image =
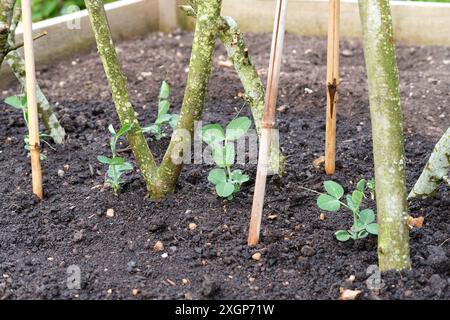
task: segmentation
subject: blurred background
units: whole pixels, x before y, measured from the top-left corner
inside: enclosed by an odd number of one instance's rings
[[[80,9],[85,9],[84,0],[32,0],[32,5],[33,19],[35,22],[77,11]],[[450,2],[450,0],[399,0],[402,1],[409,1],[432,2]],[[104,3],[108,3],[121,0],[104,0]]]

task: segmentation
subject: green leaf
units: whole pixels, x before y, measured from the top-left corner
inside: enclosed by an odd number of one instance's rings
[[[160,91],[159,98],[162,99],[168,99],[170,95],[170,88],[169,84],[165,81],[163,81],[161,86]]]
[[[115,157],[113,158],[112,158],[109,164],[113,166],[117,166],[122,165],[125,163],[125,159],[122,157]]]
[[[169,124],[172,129],[176,129],[178,123],[179,117],[179,115],[177,114],[172,114],[172,116],[169,122]]]
[[[226,198],[232,195],[234,191],[234,185],[231,183],[226,182],[224,183],[220,183],[216,185],[216,190],[217,194],[221,197]]]
[[[363,224],[367,226],[375,221],[375,215],[373,210],[371,209],[363,209],[359,214],[359,219],[361,222]]]
[[[158,133],[159,126],[155,125],[150,125],[152,126],[149,126],[142,128],[142,132],[145,133],[149,133],[154,134]]]
[[[202,129],[202,140],[206,143],[210,145],[214,145],[218,142],[224,141],[225,139],[225,135],[224,130],[220,125],[216,124],[211,124],[204,126]]]
[[[219,185],[218,184],[227,182],[227,179],[225,171],[222,169],[214,169],[212,170],[211,170],[208,176],[208,181],[215,185]]]
[[[170,106],[170,105],[169,101],[165,100],[161,100],[158,105],[158,118],[162,116],[167,114],[169,110]]]
[[[170,121],[172,117],[172,115],[168,114],[164,114],[160,116],[159,116],[156,121],[155,123],[158,125],[160,125]]]
[[[365,238],[370,234],[365,230],[365,229],[358,232],[356,237],[357,239],[361,239]]]
[[[336,198],[336,199],[340,199],[344,194],[344,190],[342,186],[339,184],[333,181],[325,181],[324,183],[324,187],[328,194]]]
[[[339,201],[336,198],[326,194],[322,194],[317,198],[317,203],[318,207],[324,210],[328,211],[335,212],[339,210],[341,205]]]
[[[355,204],[354,204],[351,196],[350,195],[346,195],[347,204],[352,211],[355,211],[357,208]]]
[[[111,163],[112,159],[105,156],[98,156],[97,159],[100,163],[107,164],[109,165]]]
[[[227,143],[226,146],[220,145],[215,146],[212,151],[212,155],[213,159],[217,165],[217,166],[222,167],[227,167],[231,166],[234,162],[235,158],[235,151],[234,144],[232,143]]]
[[[111,123],[108,127],[108,129],[111,135],[116,136],[117,134],[112,124]]]
[[[118,138],[125,134],[132,129],[133,125],[134,124],[126,124],[122,126],[122,127],[117,134],[117,138]]]
[[[249,129],[251,126],[251,120],[247,117],[240,117],[233,120],[227,125],[226,132],[226,136],[227,140],[231,141],[236,140],[243,136]]]
[[[378,224],[376,223],[372,223],[366,226],[366,228],[367,232],[373,235],[378,235]]]
[[[235,148],[234,143],[229,142],[226,144],[225,151],[225,165],[229,167],[233,165],[235,161],[236,154],[235,153]]]
[[[236,182],[240,184],[244,183],[245,182],[249,181],[249,176],[242,173],[242,171],[238,169],[239,170],[234,170],[231,174],[231,179]]]
[[[130,163],[126,162],[120,165],[117,165],[116,168],[117,170],[122,172],[129,171],[133,170],[133,165]]]
[[[27,101],[26,96],[22,95],[20,96],[11,96],[5,99],[4,102],[10,106],[20,110],[23,110],[27,108]]]
[[[336,239],[339,241],[344,242],[348,241],[351,237],[351,236],[348,231],[344,230],[340,230],[336,232],[335,233]]]
[[[352,231],[356,233],[358,233],[360,231],[365,229],[366,225],[364,224],[359,220],[358,220],[352,225],[351,230]]]
[[[355,206],[355,208],[359,208],[363,199],[364,195],[361,191],[357,190],[354,190],[352,194],[352,201]]]
[[[366,185],[366,181],[365,179],[361,179],[357,184],[356,189],[360,191],[360,192],[364,192]]]

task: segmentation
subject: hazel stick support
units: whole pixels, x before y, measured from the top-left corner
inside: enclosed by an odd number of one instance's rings
[[[40,159],[40,152],[39,129],[37,105],[36,92],[36,87],[35,68],[33,42],[32,31],[32,24],[30,0],[22,0],[23,25],[25,62],[26,70],[26,81],[27,93],[29,137],[32,171],[32,178],[33,192],[39,199],[43,199],[42,177]]]
[[[257,173],[251,216],[248,240],[248,245],[253,246],[257,245],[259,240],[262,216],[268,169],[269,153],[272,137],[272,130],[275,124],[275,114],[282,55],[284,41],[286,18],[286,12],[287,0],[278,0],[277,5],[272,42],[271,53],[265,102],[264,113],[261,128],[261,134]]]
[[[325,154],[325,168],[326,174],[331,175],[335,174],[336,142],[336,105],[338,93],[339,79],[339,35],[340,13],[340,0],[329,0],[328,40],[327,45],[327,70],[326,85],[327,97],[326,120],[326,131]]]

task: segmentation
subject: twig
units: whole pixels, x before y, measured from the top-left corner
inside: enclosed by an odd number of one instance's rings
[[[272,131],[275,121],[276,104],[281,64],[282,52],[284,41],[286,18],[286,10],[287,0],[277,0],[276,12],[272,42],[271,55],[269,68],[263,120],[262,124],[259,154],[256,180],[248,239],[248,245],[253,246],[257,245],[259,241],[261,223],[268,169],[269,153],[272,137]]]
[[[33,38],[32,40],[34,41],[39,39],[47,35],[48,35],[48,33],[47,31],[43,31],[43,32],[39,34],[34,37]],[[10,48],[9,51],[13,51],[18,49],[24,46],[23,42],[16,45],[15,46]]]
[[[326,131],[325,158],[325,168],[326,174],[331,175],[335,174],[336,142],[336,106],[339,82],[339,31],[340,9],[340,0],[329,0],[329,16],[328,33],[327,56],[327,77],[326,81],[327,91]]]

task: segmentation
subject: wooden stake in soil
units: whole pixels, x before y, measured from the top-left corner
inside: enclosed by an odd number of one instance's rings
[[[29,137],[32,172],[32,178],[33,192],[39,199],[43,199],[42,177],[40,159],[40,151],[39,130],[36,91],[35,64],[34,57],[33,40],[32,31],[32,18],[31,13],[30,0],[22,0],[23,29],[26,75],[26,88],[28,112],[28,123]]]
[[[265,193],[266,181],[268,172],[269,158],[269,152],[272,139],[272,132],[275,122],[275,113],[281,63],[282,52],[284,41],[286,18],[286,12],[287,0],[277,0],[276,14],[275,18],[270,61],[263,119],[261,127],[261,132],[259,152],[257,173],[250,224],[248,242],[248,246],[255,246],[259,241],[260,230]]]
[[[325,162],[325,168],[326,174],[331,175],[335,174],[336,142],[336,106],[339,82],[339,31],[340,9],[340,0],[329,0],[329,17],[328,32],[327,55],[327,76],[326,80],[327,92],[326,128]]]

